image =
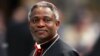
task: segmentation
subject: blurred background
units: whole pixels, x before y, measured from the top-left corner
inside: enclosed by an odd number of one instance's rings
[[[59,11],[61,16],[60,17],[62,23],[60,28],[59,31],[58,31],[63,40],[72,47],[76,49],[79,52],[80,56],[100,56],[100,0],[44,0],[51,2],[56,5]],[[34,3],[38,2],[43,0],[0,0],[0,56],[29,56],[32,50],[34,45],[34,41],[30,33],[27,20],[28,12]]]

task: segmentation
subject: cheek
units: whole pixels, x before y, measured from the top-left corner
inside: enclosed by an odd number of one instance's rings
[[[29,26],[31,30],[34,30],[35,27],[34,24],[30,23]]]
[[[53,27],[57,25],[53,22],[50,22],[46,25],[49,27]]]
[[[51,24],[49,24],[48,27],[49,31],[54,33],[55,32],[57,31],[57,26],[53,23]]]

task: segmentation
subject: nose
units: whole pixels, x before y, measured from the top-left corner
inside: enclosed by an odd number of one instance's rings
[[[45,22],[42,20],[40,20],[37,25],[38,28],[41,28],[45,26]]]

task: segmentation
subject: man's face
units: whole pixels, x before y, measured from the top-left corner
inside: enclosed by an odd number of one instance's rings
[[[30,20],[29,25],[30,23],[30,29],[32,33],[32,35],[33,35],[35,40],[38,41],[42,42],[40,41],[46,41],[52,38],[56,33],[58,29],[60,23],[58,23],[60,22],[56,20],[55,17],[54,13],[52,12],[50,8],[46,7],[37,7],[39,8],[35,8],[32,12],[31,17],[30,15]]]

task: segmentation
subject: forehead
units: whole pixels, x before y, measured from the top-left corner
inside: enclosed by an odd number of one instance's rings
[[[35,8],[33,11],[32,9],[32,12],[31,16],[39,14],[38,15],[40,14],[41,15],[53,15],[53,11],[48,7],[39,7]]]

